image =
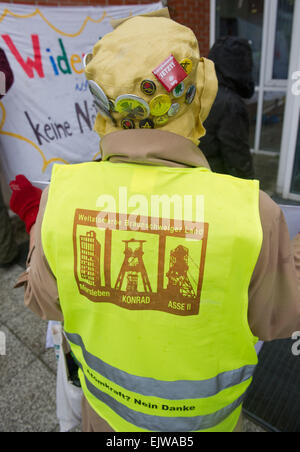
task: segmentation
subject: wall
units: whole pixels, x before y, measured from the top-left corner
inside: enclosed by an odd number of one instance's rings
[[[201,55],[206,56],[209,50],[209,38],[210,16],[210,0],[168,0],[168,5],[171,17],[175,20],[191,28],[197,36],[199,43]],[[147,4],[155,2],[155,0],[40,0],[6,0],[7,2],[14,3],[34,4],[39,5],[53,6],[92,5],[97,5],[106,6],[110,5],[139,4]]]
[[[209,49],[209,45],[210,37],[209,33],[210,27],[210,0],[168,0],[168,5],[171,17],[178,22],[190,27],[194,32],[198,39],[200,50],[202,56],[207,56]]]

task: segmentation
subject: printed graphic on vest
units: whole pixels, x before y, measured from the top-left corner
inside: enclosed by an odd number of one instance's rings
[[[129,215],[114,214],[103,212],[77,209],[75,213],[73,237],[74,255],[74,271],[79,293],[91,301],[96,302],[109,302],[130,310],[157,310],[183,316],[197,315],[199,311],[208,233],[208,223],[189,223],[185,222],[183,226],[176,224],[175,220],[161,219],[155,219],[148,217],[138,217],[132,220]]]

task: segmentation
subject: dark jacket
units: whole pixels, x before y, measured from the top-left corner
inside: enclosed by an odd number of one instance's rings
[[[199,147],[205,155],[213,171],[243,178],[254,178],[253,163],[249,143],[249,121],[247,109],[243,98],[250,98],[254,93],[254,84],[252,76],[252,52],[250,46],[246,40],[234,37],[225,37],[218,40],[209,53],[208,58],[214,61],[219,84],[219,90],[216,99],[209,116],[204,124],[207,131],[206,136],[201,139]]]
[[[9,90],[13,83],[14,79],[13,73],[10,66],[4,51],[0,48],[0,71],[4,73],[6,82],[6,92]],[[3,96],[4,95],[0,95],[0,100]]]

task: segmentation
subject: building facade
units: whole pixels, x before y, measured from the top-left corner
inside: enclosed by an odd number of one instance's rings
[[[90,231],[83,235],[80,236],[80,277],[84,280],[94,288],[96,289],[100,288],[101,284],[100,270],[100,266],[101,246],[96,237],[96,233],[94,231]]]

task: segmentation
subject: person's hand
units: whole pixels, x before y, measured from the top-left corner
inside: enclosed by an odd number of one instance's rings
[[[11,181],[9,185],[13,193],[10,200],[10,207],[12,211],[16,213],[25,224],[27,233],[29,234],[31,228],[36,221],[36,218],[38,213],[42,190],[33,186],[27,178],[23,175],[17,175],[15,180]]]

